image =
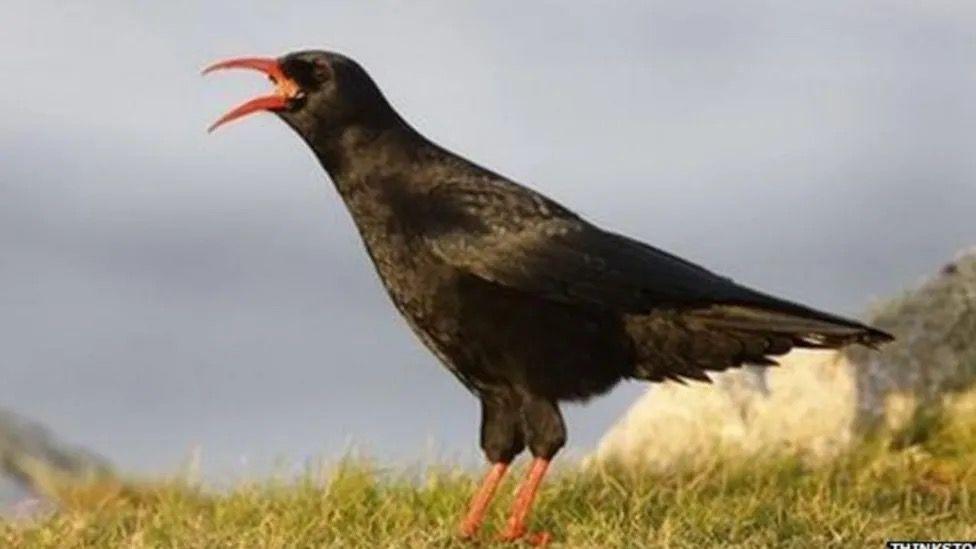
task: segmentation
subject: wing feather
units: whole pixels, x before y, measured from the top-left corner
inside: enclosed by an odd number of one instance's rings
[[[511,182],[502,179],[490,185],[448,184],[434,189],[427,201],[429,226],[420,233],[430,250],[446,263],[492,282],[561,302],[611,309],[628,314],[647,314],[660,309],[693,311],[693,322],[718,331],[771,334],[807,344],[833,346],[841,342],[884,340],[891,337],[860,323],[757,292],[695,264],[641,242],[597,228],[551,200]]]

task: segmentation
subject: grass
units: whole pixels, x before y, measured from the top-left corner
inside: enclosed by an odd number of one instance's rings
[[[700,547],[707,546],[770,547],[880,547],[885,539],[976,539],[976,418],[967,413],[962,419],[926,419],[924,430],[914,426],[910,436],[891,436],[865,443],[839,459],[819,466],[808,466],[798,459],[770,457],[745,461],[717,461],[701,469],[662,474],[564,465],[557,469],[542,493],[532,524],[554,533],[556,547]],[[59,490],[60,509],[37,519],[0,522],[0,542],[6,547],[272,547],[472,547],[454,538],[456,522],[478,479],[469,472],[440,467],[417,474],[379,470],[359,461],[345,461],[325,473],[294,481],[247,484],[225,493],[212,493],[184,482],[100,484]],[[510,479],[500,494],[478,546],[491,546],[512,495],[515,483]]]

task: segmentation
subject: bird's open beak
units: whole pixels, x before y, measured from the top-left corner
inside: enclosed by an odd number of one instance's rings
[[[276,111],[284,109],[288,106],[290,100],[294,99],[301,94],[300,88],[295,81],[285,76],[277,60],[268,58],[237,58],[216,63],[203,70],[204,75],[216,70],[238,68],[257,70],[267,75],[275,86],[275,93],[254,98],[227,112],[208,128],[208,133],[226,123],[258,111]]]

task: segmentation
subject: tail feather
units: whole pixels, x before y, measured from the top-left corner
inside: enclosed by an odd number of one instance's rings
[[[892,335],[856,321],[842,318],[812,310],[802,310],[794,312],[785,312],[738,305],[718,305],[692,311],[687,315],[711,329],[740,331],[748,333],[774,334],[789,337],[795,347],[816,348],[836,348],[851,344],[861,344],[869,346],[876,346],[894,339]]]
[[[709,307],[687,310],[660,311],[647,315],[636,315],[627,318],[626,328],[633,342],[636,355],[634,377],[655,381],[667,379],[686,379],[707,380],[707,371],[720,371],[744,365],[771,366],[778,364],[775,359],[795,348],[834,349],[853,344],[875,347],[893,339],[890,334],[858,322],[799,307],[788,311],[772,310],[745,305],[714,305]]]

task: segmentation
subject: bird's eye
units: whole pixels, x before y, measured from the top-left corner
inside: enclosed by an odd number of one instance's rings
[[[290,59],[285,62],[284,67],[285,73],[303,88],[312,89],[319,87],[322,81],[319,76],[316,63],[301,59]]]

